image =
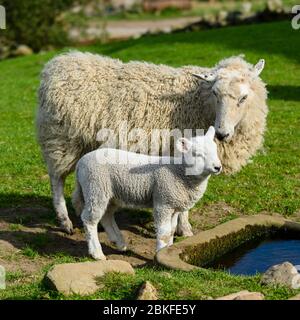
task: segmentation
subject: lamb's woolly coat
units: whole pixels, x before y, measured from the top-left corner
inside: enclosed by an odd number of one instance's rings
[[[50,173],[63,176],[67,174],[74,169],[76,163],[82,155],[98,147],[95,134],[102,128],[109,128],[117,131],[121,121],[127,121],[129,128],[139,127],[150,133],[152,129],[177,128],[181,129],[192,128],[206,129],[214,123],[215,114],[211,105],[209,90],[205,82],[198,81],[191,74],[210,69],[193,66],[178,68],[142,62],[135,62],[123,63],[119,60],[87,53],[74,52],[58,56],[49,62],[43,70],[39,95],[39,106],[37,123],[39,140]],[[236,129],[232,140],[227,143],[218,143],[219,154],[226,174],[238,171],[262,145],[267,113],[265,86],[259,77],[251,82],[252,89],[255,93],[248,102],[246,114]],[[245,71],[245,77],[252,66],[241,58],[236,57],[221,61],[213,70],[221,69]]]
[[[178,214],[189,210],[202,196],[205,192],[210,175],[219,173],[221,169],[221,164],[218,158],[216,145],[213,141],[216,130],[212,126],[204,137],[197,137],[188,141],[192,148],[187,158],[169,158],[168,164],[163,163],[167,157],[162,158],[133,153],[116,149],[98,149],[83,156],[78,162],[76,168],[76,187],[72,201],[77,213],[81,215],[84,225],[90,253],[95,259],[105,259],[97,234],[97,226],[100,220],[111,241],[115,242],[120,250],[126,250],[126,244],[114,219],[114,211],[120,207],[148,207],[154,209],[154,220],[157,236],[157,250],[173,243],[173,237],[177,223]],[[126,159],[127,164],[120,164],[120,158]]]

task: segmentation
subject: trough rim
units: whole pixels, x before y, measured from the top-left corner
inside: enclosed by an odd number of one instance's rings
[[[203,231],[178,243],[173,244],[172,246],[161,249],[156,255],[155,260],[161,265],[170,269],[186,271],[204,269],[186,262],[179,256],[189,247],[206,243],[214,239],[224,237],[230,234],[241,230],[248,226],[260,226],[282,228],[286,228],[287,230],[300,231],[300,223],[298,223],[283,217],[259,214],[250,216],[242,217],[223,223],[211,229]]]

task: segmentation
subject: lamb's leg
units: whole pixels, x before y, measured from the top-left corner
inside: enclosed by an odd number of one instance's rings
[[[101,222],[101,223],[107,234],[111,242],[115,243],[117,247],[120,251],[125,251],[127,250],[127,246],[125,242],[124,238],[121,232],[116,223],[115,219],[114,214],[117,208],[117,207],[113,205],[109,205],[104,216],[102,217]]]
[[[172,218],[174,211],[174,210],[167,208],[155,208],[154,211],[154,221],[156,229],[157,244],[156,245],[156,251],[158,251],[167,246],[170,242],[172,237],[171,232],[172,234]]]
[[[81,187],[78,181],[77,180],[75,190],[72,195],[72,204],[74,208],[77,215],[80,216],[84,208],[84,201],[82,193]]]
[[[55,175],[50,175],[51,187],[53,198],[53,203],[60,225],[63,230],[69,234],[73,234],[73,226],[71,221],[68,216],[68,213],[64,196],[64,184],[65,178]]]
[[[88,243],[88,247],[89,253],[94,259],[99,260],[106,260],[106,258],[104,254],[103,253],[101,245],[99,241],[98,234],[97,226],[99,222],[104,214],[106,208],[101,208],[97,207],[97,208],[93,206],[92,210],[87,209],[87,205],[83,211],[81,215],[81,219],[82,219],[85,231],[86,239]]]
[[[178,222],[178,218],[179,212],[175,212],[172,217],[171,224],[171,236],[169,241],[168,246],[172,245],[174,241],[174,236],[175,232]]]
[[[182,236],[189,237],[193,235],[192,228],[189,222],[189,220],[188,211],[186,211],[179,213],[178,220],[178,222],[176,232],[177,235]]]

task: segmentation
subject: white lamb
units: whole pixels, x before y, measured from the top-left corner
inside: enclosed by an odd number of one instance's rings
[[[177,222],[178,214],[190,209],[202,196],[205,192],[210,175],[220,173],[222,168],[217,152],[217,146],[214,141],[215,129],[211,126],[205,136],[199,136],[188,139],[180,138],[175,145],[182,156],[173,158],[161,157],[153,157],[115,149],[98,149],[83,156],[79,161],[76,167],[77,186],[73,196],[73,203],[77,213],[81,215],[85,230],[88,243],[89,252],[94,259],[105,259],[97,234],[97,226],[100,221],[110,240],[116,244],[117,248],[123,251],[126,250],[126,244],[114,218],[114,213],[118,207],[142,207],[153,208],[154,221],[156,229],[157,245],[157,251],[173,243],[173,238]],[[128,163],[123,164],[124,158]]]

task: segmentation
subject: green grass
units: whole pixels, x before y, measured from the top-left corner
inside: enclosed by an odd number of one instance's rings
[[[292,30],[289,22],[282,22],[199,32],[147,37],[140,39],[100,46],[95,46],[81,49],[106,54],[126,61],[136,59],[179,66],[183,64],[195,64],[211,66],[224,57],[244,53],[247,60],[254,63],[260,58],[266,58],[266,67],[262,74],[263,80],[268,84],[270,112],[268,118],[268,128],[265,139],[265,151],[255,156],[252,163],[247,166],[239,173],[233,176],[221,176],[211,179],[206,195],[198,206],[202,206],[213,202],[224,201],[244,213],[257,213],[261,211],[277,212],[288,216],[298,210],[300,205],[299,162],[299,139],[300,135],[299,124],[300,117],[299,106],[299,73],[295,71],[299,68],[299,31]],[[0,93],[0,108],[1,112],[0,125],[0,201],[0,207],[45,205],[50,206],[49,180],[44,178],[46,171],[35,137],[34,121],[37,103],[36,96],[39,80],[39,74],[43,66],[56,52],[3,61],[0,65],[1,80]],[[68,180],[67,197],[72,188],[72,177]]]
[[[128,300],[135,299],[139,288],[145,280],[149,281],[157,288],[159,295],[159,299],[167,300],[172,299],[178,300],[183,299],[210,299],[236,292],[246,290],[263,293],[268,300],[288,299],[300,292],[299,290],[292,290],[282,286],[277,286],[271,287],[260,284],[260,279],[259,275],[250,277],[238,276],[233,276],[223,271],[199,270],[187,273],[182,271],[166,271],[159,267],[153,268],[146,267],[141,269],[136,269],[136,275],[127,275],[115,273],[111,273],[97,280],[101,290],[92,295],[81,297],[83,296],[74,295],[66,298],[62,295],[50,290],[42,279],[40,274],[34,281],[17,284],[26,278],[26,274],[20,273],[8,273],[7,280],[9,284],[5,291],[0,291],[0,299],[100,299],[108,299],[117,300],[124,299]],[[66,262],[75,262],[72,259]]]
[[[252,162],[239,173],[233,176],[219,176],[211,179],[207,192],[202,201],[196,206],[201,207],[222,201],[235,208],[242,214],[253,214],[261,212],[275,212],[288,216],[299,211],[300,203],[300,160],[300,73],[300,31],[291,30],[290,22],[282,22],[189,33],[178,33],[170,35],[150,36],[139,39],[105,45],[96,45],[80,49],[109,55],[127,61],[133,59],[169,64],[175,66],[191,64],[212,66],[222,58],[243,53],[248,61],[255,63],[262,57],[266,60],[266,67],[262,74],[263,80],[268,84],[270,112],[268,118],[268,128],[265,138],[265,150],[254,157]],[[49,182],[45,177],[46,171],[35,137],[34,121],[37,103],[36,96],[39,80],[39,74],[45,62],[58,53],[52,52],[8,60],[0,62],[1,85],[0,90],[0,207],[51,206]],[[234,277],[222,272],[204,271],[187,273],[173,272],[172,280],[161,280],[160,271],[151,268],[137,269],[137,277],[127,277],[125,282],[120,282],[118,275],[105,278],[106,288],[100,295],[106,298],[132,298],[137,287],[141,281],[149,279],[159,286],[161,298],[204,298],[208,296],[216,296],[243,289],[263,291],[270,299],[288,297],[293,293],[283,288],[271,289],[261,287],[256,277]],[[0,292],[0,297],[9,298],[40,298],[49,292],[42,286],[40,279],[30,283],[9,285],[8,290]],[[22,253],[33,258],[39,242],[46,239],[38,239]],[[73,177],[69,177],[66,194],[69,199],[73,185]],[[11,226],[12,230],[17,230],[20,226]]]

